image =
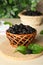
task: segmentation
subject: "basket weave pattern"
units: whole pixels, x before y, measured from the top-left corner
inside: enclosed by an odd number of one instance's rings
[[[10,44],[15,47],[22,45],[24,46],[28,46],[34,39],[36,35],[36,32],[35,32],[31,34],[14,34],[7,32],[6,33],[7,37],[10,41]]]

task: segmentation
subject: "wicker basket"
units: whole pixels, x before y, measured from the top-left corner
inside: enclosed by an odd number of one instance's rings
[[[7,38],[10,40],[10,44],[14,47],[21,46],[19,45],[27,46],[34,40],[36,35],[36,30],[34,33],[30,34],[13,34],[9,32],[6,31]]]

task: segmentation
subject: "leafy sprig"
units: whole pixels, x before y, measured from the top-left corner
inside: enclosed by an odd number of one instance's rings
[[[40,34],[43,35],[43,30],[42,31],[41,29]]]
[[[31,9],[29,10],[36,11],[36,7],[38,3],[40,0],[0,0],[0,18],[17,18],[18,17],[18,13],[25,9],[27,10]]]
[[[4,24],[5,25],[10,24],[8,25],[12,26],[12,23],[10,22],[5,21]]]
[[[18,46],[16,49],[16,51],[18,51],[23,54],[27,54],[27,51],[31,50],[32,52],[32,54],[37,54],[42,52],[43,50],[43,46],[41,46],[37,44],[32,43],[32,45],[31,43],[28,47],[24,46]],[[30,55],[30,52],[29,53]]]

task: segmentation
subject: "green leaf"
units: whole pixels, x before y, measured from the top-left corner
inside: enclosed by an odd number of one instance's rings
[[[27,6],[27,4],[25,3],[21,3],[21,4],[23,8]]]
[[[5,21],[4,23],[5,25],[10,24],[8,25],[12,26],[12,23],[8,22]]]
[[[15,12],[18,11],[18,8],[13,8],[14,13]]]
[[[11,9],[11,13],[14,17],[15,16],[15,12],[12,10]]]
[[[6,7],[7,12],[10,12],[11,11],[11,7],[9,6]]]
[[[4,16],[5,12],[6,11],[0,8],[0,18]]]
[[[18,46],[16,49],[16,51],[18,51],[22,53],[22,54],[26,54],[26,52],[27,48],[24,46]]]
[[[13,0],[9,0],[9,4],[12,4]]]
[[[40,34],[42,34],[43,36],[43,30],[41,30]]]
[[[31,11],[36,11],[36,7],[39,1],[35,0],[31,0],[31,8],[30,6]]]
[[[28,48],[28,49],[32,50],[32,53],[35,54],[39,53],[43,51],[43,46],[37,45],[39,44],[33,44],[33,43],[29,45]]]

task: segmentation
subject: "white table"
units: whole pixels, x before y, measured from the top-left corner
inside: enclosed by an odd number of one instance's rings
[[[0,65],[43,65],[43,55],[37,58],[27,61],[28,60],[24,61],[18,61],[20,60],[17,61],[6,57],[1,55],[0,53]],[[18,19],[0,19],[2,20],[9,21],[15,24],[15,23],[19,23],[22,22]],[[39,26],[34,28],[36,28],[38,32],[42,29],[43,29],[43,25]],[[0,39],[0,43],[2,43],[4,40],[5,39],[1,37]],[[40,29],[40,30],[39,31],[39,29]]]

